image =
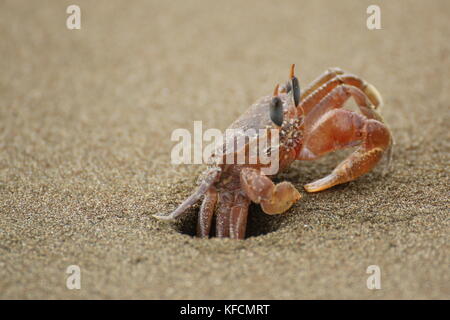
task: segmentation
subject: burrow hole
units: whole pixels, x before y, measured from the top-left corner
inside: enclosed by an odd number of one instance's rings
[[[259,205],[252,203],[249,208],[249,213],[247,221],[246,238],[264,235],[275,231],[279,229],[286,215],[266,215],[261,209]],[[184,217],[177,221],[174,225],[178,232],[194,237],[196,237],[196,234],[199,206],[195,206],[188,211]],[[215,237],[215,216],[213,219],[211,230],[210,237]]]

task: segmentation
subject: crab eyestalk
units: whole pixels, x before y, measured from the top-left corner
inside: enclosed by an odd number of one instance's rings
[[[300,91],[300,87],[298,79],[294,74],[295,64],[292,64],[290,72],[291,86],[292,90],[292,94],[295,106],[298,107],[300,102],[300,96],[301,92]]]
[[[292,87],[291,82],[292,81],[288,80],[283,88],[281,92],[285,93],[289,93],[290,92]]]
[[[278,93],[279,85],[277,84],[274,91],[272,99],[270,103],[270,117],[272,122],[278,126],[281,127],[283,122],[283,105],[281,100],[278,96]]]

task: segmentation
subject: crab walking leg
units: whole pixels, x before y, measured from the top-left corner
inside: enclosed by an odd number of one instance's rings
[[[334,67],[336,68],[330,68],[328,69],[308,85],[308,87],[302,91],[301,97],[301,101],[307,97],[312,93],[315,91],[325,83],[334,78],[338,75],[344,74],[344,70]]]
[[[262,174],[259,170],[251,168],[242,169],[240,178],[242,187],[246,193],[250,200],[261,205],[261,207],[266,214],[279,214],[288,210],[295,202],[301,198],[301,194],[297,190],[291,183],[285,181],[275,185],[268,177]]]
[[[229,237],[230,225],[230,213],[234,200],[234,196],[232,192],[222,191],[224,192],[219,192],[219,198],[218,207],[216,213],[216,236],[220,238],[225,237]]]
[[[347,158],[343,161],[327,176],[304,186],[307,192],[318,192],[339,184],[354,180],[360,176],[370,171],[379,161],[391,142],[391,137],[389,131],[385,125],[377,120],[369,119],[355,112],[342,109],[336,109],[328,112],[320,119],[308,136],[306,142],[306,146],[311,152],[317,156],[360,143],[359,147]]]
[[[246,196],[239,192],[235,196],[235,202],[231,208],[230,217],[230,238],[237,239],[244,239],[246,229],[248,212],[250,201]]]
[[[381,116],[376,111],[369,107],[369,102],[366,95],[359,89],[355,87],[343,84],[336,87],[319,102],[307,115],[305,119],[305,130],[307,134],[313,127],[317,126],[318,121],[324,114],[333,109],[341,108],[350,97],[354,98],[362,113],[368,118],[382,121]]]
[[[164,220],[168,221],[176,219],[184,213],[202,197],[208,190],[218,178],[220,175],[220,170],[214,170],[206,177],[195,192],[184,201],[180,204],[178,208],[168,215],[160,214],[156,214],[152,216],[160,220]]]
[[[207,192],[200,208],[199,215],[198,219],[197,232],[198,237],[203,237],[201,238],[209,237],[210,230],[215,207],[217,200],[217,192],[215,187],[211,187]]]
[[[341,74],[343,75],[338,75],[317,88],[308,95],[305,95],[301,102],[299,107],[303,109],[306,114],[314,110],[316,105],[327,95],[333,90],[337,87],[343,85],[351,86],[357,88],[364,93],[366,97],[370,103],[364,108],[372,109],[376,109],[380,107],[383,103],[381,96],[378,91],[373,85],[369,84],[360,78],[356,76],[348,74]],[[365,113],[365,110],[360,110],[364,113]],[[370,110],[366,111],[370,113]]]

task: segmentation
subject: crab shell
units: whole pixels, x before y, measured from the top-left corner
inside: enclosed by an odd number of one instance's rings
[[[293,102],[293,98],[291,93],[280,92],[278,95],[282,103],[283,111],[283,122],[281,126],[277,126],[272,120],[270,116],[270,106],[273,96],[265,96],[251,106],[237,119],[226,129],[232,129],[230,134],[225,135],[225,140],[222,147],[218,148],[209,161],[211,163],[218,163],[222,169],[227,165],[235,165],[239,155],[246,159],[243,164],[238,164],[238,166],[246,166],[258,168],[268,167],[268,164],[263,164],[258,161],[255,165],[249,161],[249,152],[258,152],[258,141],[264,141],[269,142],[274,134],[278,135],[278,144],[274,146],[269,147],[270,152],[278,152],[278,170],[268,176],[272,176],[288,167],[296,158],[302,144],[303,116],[301,109],[296,108]],[[234,142],[236,148],[236,142],[240,138],[244,138],[242,135],[248,138],[240,148],[233,149],[234,156],[230,156],[230,152],[226,152]]]

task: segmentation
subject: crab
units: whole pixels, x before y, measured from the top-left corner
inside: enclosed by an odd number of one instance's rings
[[[245,238],[248,212],[251,202],[259,204],[263,212],[270,215],[285,213],[302,196],[291,182],[285,181],[275,184],[272,180],[278,173],[286,169],[296,160],[314,160],[326,154],[343,148],[356,147],[354,151],[345,159],[328,175],[304,186],[306,192],[318,192],[354,180],[373,169],[380,161],[384,154],[390,154],[392,143],[392,136],[378,111],[382,104],[382,98],[376,88],[359,77],[345,72],[338,68],[331,68],[327,70],[315,80],[301,93],[298,79],[293,72],[296,65],[292,65],[288,82],[282,86],[276,85],[273,94],[263,97],[238,118],[229,128],[253,129],[268,133],[263,130],[275,130],[279,135],[279,141],[275,148],[278,153],[278,171],[273,174],[266,174],[263,169],[268,166],[260,162],[237,164],[225,161],[211,165],[206,172],[197,190],[169,214],[154,214],[157,219],[169,221],[178,218],[203,197],[198,215],[197,232],[198,237],[209,238],[214,220],[216,237],[239,239]],[[352,96],[359,109],[358,111],[352,111],[344,108],[344,104]],[[232,152],[238,154],[246,151],[245,147]],[[260,132],[255,138],[261,138]],[[247,149],[252,142],[246,144]],[[268,148],[270,153],[274,148]]]

